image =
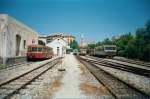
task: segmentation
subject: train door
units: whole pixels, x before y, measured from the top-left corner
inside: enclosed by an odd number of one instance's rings
[[[20,35],[16,35],[16,56],[19,56],[20,51],[20,47],[21,37]]]
[[[57,57],[59,55],[60,51],[59,47],[57,47]]]

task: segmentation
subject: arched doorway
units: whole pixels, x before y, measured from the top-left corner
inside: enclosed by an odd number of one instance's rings
[[[20,51],[20,47],[21,37],[20,35],[16,35],[16,56],[19,56]]]

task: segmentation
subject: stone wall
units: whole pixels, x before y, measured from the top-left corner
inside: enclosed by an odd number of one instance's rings
[[[3,62],[1,57],[0,60],[0,64],[4,63]]]
[[[38,33],[34,31],[30,28],[13,18],[5,14],[0,14],[0,57],[3,57],[1,58],[7,61],[5,62],[10,62],[7,60],[11,60],[11,58],[15,58],[19,56],[20,57],[25,57],[26,55],[27,50],[27,46],[33,44],[33,40],[34,42],[34,44],[38,44]],[[21,46],[17,46],[17,38],[16,40],[17,36],[21,37],[20,38],[19,45]],[[18,53],[18,54],[15,53],[19,52]]]
[[[13,57],[11,58],[7,58],[6,65],[10,65],[20,63],[27,61],[26,57]]]

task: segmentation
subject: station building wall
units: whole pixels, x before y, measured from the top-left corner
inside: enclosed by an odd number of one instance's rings
[[[9,16],[6,14],[0,14],[0,59],[3,60],[3,63],[8,63],[6,62],[10,59],[17,58],[18,60],[18,57],[25,57],[26,55],[27,49],[27,45],[34,44],[38,44],[38,33],[34,31],[30,28],[13,18]]]
[[[45,45],[53,48],[54,55],[57,56],[61,56],[66,54],[66,49],[71,48],[67,45],[69,44],[61,38],[57,38],[55,39],[49,43]]]

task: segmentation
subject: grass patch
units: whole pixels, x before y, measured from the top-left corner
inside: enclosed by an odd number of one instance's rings
[[[6,65],[2,64],[0,64],[0,69],[2,69],[6,67]]]

